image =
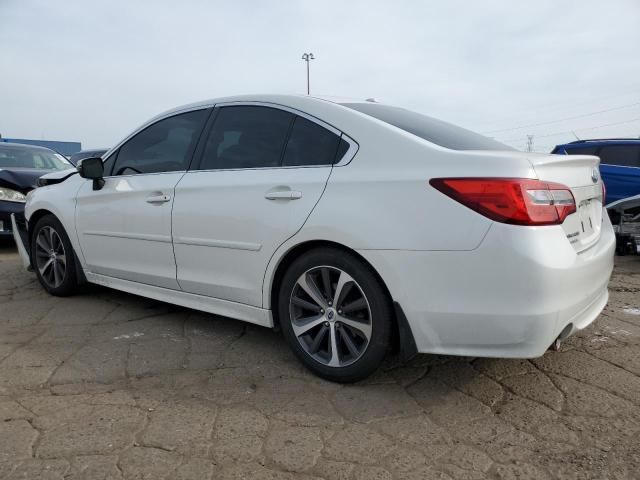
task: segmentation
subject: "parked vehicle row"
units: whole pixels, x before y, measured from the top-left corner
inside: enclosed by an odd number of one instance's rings
[[[462,128],[401,108],[368,101],[337,102],[306,96],[267,95],[230,97],[188,105],[161,114],[132,133],[102,157],[80,160],[77,175],[49,174],[29,196],[17,240],[25,264],[32,264],[43,287],[53,295],[71,295],[84,280],[152,298],[280,329],[294,352],[314,373],[335,381],[354,381],[372,374],[392,347],[405,359],[416,352],[493,357],[536,357],[561,340],[591,323],[606,304],[616,238],[603,208],[603,189],[596,156],[527,154]]]
[[[633,254],[640,255],[640,194],[632,197],[616,201],[608,205],[607,208],[616,235],[617,253],[621,255]]]

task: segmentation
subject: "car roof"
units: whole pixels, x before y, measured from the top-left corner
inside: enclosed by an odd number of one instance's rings
[[[302,101],[311,103],[320,102],[327,102],[336,104],[349,103],[364,103],[374,101],[374,99],[357,99],[345,97],[323,96],[317,96],[298,94],[248,94],[244,95],[239,95],[215,98],[191,103],[172,108],[157,115],[154,119],[166,116],[175,113],[190,109],[195,109],[199,107],[207,107],[215,104],[239,102],[254,102],[272,103],[277,104],[281,103],[285,104],[292,100],[298,102]]]
[[[38,150],[45,151],[53,153],[57,153],[55,151],[45,147],[34,145],[17,143],[0,141],[0,148],[3,148],[19,150]]]
[[[564,144],[560,144],[555,147],[557,148],[561,147],[564,148],[568,147],[569,148],[585,146],[619,145],[640,144],[640,138],[606,138],[604,139],[590,139],[578,140]]]

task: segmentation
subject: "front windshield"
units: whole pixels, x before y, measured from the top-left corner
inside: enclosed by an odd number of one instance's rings
[[[0,148],[0,168],[21,168],[47,170],[65,170],[73,167],[62,155],[46,150],[23,148],[10,148]]]

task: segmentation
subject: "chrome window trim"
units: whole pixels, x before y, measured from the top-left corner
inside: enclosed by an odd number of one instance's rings
[[[305,165],[293,166],[267,167],[227,169],[218,169],[196,170],[199,171],[213,171],[246,170],[271,169],[278,168],[309,168],[329,166],[340,167],[348,164],[355,156],[359,148],[358,143],[352,138],[339,129],[328,123],[316,117],[298,109],[273,102],[247,101],[234,101],[232,102],[224,102],[215,104],[213,108],[233,106],[259,106],[283,110],[306,119],[328,130],[346,141],[349,145],[348,149],[340,160],[332,164]]]
[[[143,175],[147,176],[156,175],[180,174],[183,175],[189,171],[187,170],[177,170],[173,171],[154,172],[135,174],[117,175],[107,176],[103,177],[105,180],[115,178],[115,179],[135,177],[139,177]]]
[[[331,168],[335,166],[331,164],[327,164],[325,165],[315,165],[293,166],[278,166],[264,167],[242,168],[235,168],[213,169],[204,169],[200,170],[194,169],[189,170],[185,173],[217,172],[253,171],[278,170],[290,169],[313,168]]]
[[[354,140],[343,132],[341,138],[345,140],[349,145],[348,149],[340,160],[333,165],[337,167],[341,167],[347,165],[354,158],[356,154],[359,149],[359,144]]]
[[[108,151],[103,159],[103,163],[107,161],[125,143],[143,130],[156,123],[165,119],[181,114],[199,110],[204,110],[212,108],[231,106],[260,106],[280,109],[302,117],[330,131],[346,141],[349,145],[349,147],[341,159],[333,164],[267,167],[222,169],[211,169],[201,170],[193,169],[168,172],[157,172],[145,174],[115,175],[106,176],[103,178],[122,178],[143,175],[153,175],[173,173],[229,171],[262,170],[304,168],[341,167],[349,164],[356,154],[359,148],[359,144],[352,138],[345,133],[335,127],[320,119],[300,110],[290,107],[272,102],[246,101],[236,101],[232,102],[212,103],[204,105],[192,106],[178,110],[174,110],[153,118],[141,126],[122,140]]]

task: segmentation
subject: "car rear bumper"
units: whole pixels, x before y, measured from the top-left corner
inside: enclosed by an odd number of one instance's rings
[[[395,300],[402,306],[412,331],[419,352],[473,356],[528,358],[541,356],[558,336],[564,338],[589,325],[601,312],[608,300],[607,286],[613,267],[615,238],[608,216],[604,215],[601,235],[597,243],[581,253],[576,253],[560,227],[525,227],[494,223],[480,246],[472,251],[359,251],[380,273]]]

